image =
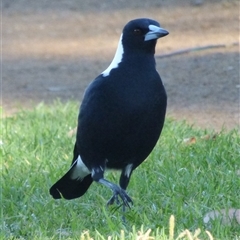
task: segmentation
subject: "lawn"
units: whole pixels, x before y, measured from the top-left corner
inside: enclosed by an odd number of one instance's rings
[[[106,202],[111,196],[111,192],[104,186],[94,183],[83,197],[75,200],[54,200],[49,194],[49,187],[69,168],[72,158],[72,153],[75,136],[69,136],[69,132],[77,126],[78,103],[74,102],[63,103],[57,102],[50,106],[42,104],[31,111],[22,111],[11,117],[1,119],[1,192],[1,214],[0,239],[135,239],[174,239],[187,228],[192,235],[200,227],[199,239],[212,239],[206,230],[216,239],[240,239],[240,226],[235,218],[227,224],[222,222],[222,218],[217,218],[207,223],[203,221],[205,215],[212,211],[227,210],[233,208],[240,209],[240,137],[237,129],[227,132],[223,130],[217,133],[212,130],[199,129],[193,126],[167,118],[160,140],[148,159],[135,170],[127,191],[134,201],[133,207],[125,212],[126,224],[123,224],[121,218],[122,214],[121,209],[116,206],[106,208]],[[106,178],[117,183],[119,178],[119,172],[112,171],[106,173]],[[173,234],[173,223],[168,223],[172,214],[175,219],[174,237]],[[189,235],[186,239],[191,239]]]

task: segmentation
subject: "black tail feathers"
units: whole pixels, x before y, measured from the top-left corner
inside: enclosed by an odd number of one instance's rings
[[[67,173],[50,188],[50,193],[54,199],[59,199],[63,197],[64,198],[68,200],[69,200],[80,197],[85,194],[85,193],[93,181],[91,174],[90,174],[86,176],[82,179],[71,179]]]

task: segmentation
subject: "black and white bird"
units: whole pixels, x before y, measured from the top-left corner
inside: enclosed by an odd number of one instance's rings
[[[167,101],[167,97],[163,84],[155,66],[155,60],[154,56],[157,39],[168,35],[168,31],[160,27],[159,23],[153,20],[145,18],[131,20],[124,28],[120,38],[115,56],[108,68],[99,75],[86,89],[80,109],[75,147],[74,147],[72,164],[68,172],[50,188],[50,193],[54,199],[64,198],[67,199],[72,199],[80,197],[86,192],[93,181],[97,182],[104,185],[112,190],[113,195],[107,204],[118,203],[120,198],[124,206],[129,206],[133,202],[126,192],[132,172],[146,159],[153,149],[160,136],[164,123]],[[121,171],[119,186],[109,181],[104,178],[104,173],[108,169],[115,169]]]

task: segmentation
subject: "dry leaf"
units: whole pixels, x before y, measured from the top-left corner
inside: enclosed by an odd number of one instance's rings
[[[207,134],[209,135],[205,135],[201,137],[201,139],[206,140],[215,140],[218,135],[218,133],[216,133],[212,135]]]
[[[183,139],[183,143],[187,144],[188,145],[194,144],[198,141],[197,140],[201,139],[202,140],[215,140],[218,135],[218,133],[214,133],[216,134],[210,135],[208,134],[200,137],[200,138],[197,139],[195,136]]]
[[[77,127],[71,130],[67,133],[68,137],[72,137],[76,135],[77,129]]]
[[[240,223],[240,209],[232,209],[234,208],[227,210],[228,209],[223,209],[219,211],[216,210],[208,212],[204,217],[203,220],[205,224],[207,224],[212,220],[220,219],[222,224],[225,225],[231,225],[233,221],[234,222],[236,221],[239,225]]]
[[[186,138],[182,141],[185,143],[189,145],[197,143],[196,142],[196,138],[194,137],[189,137],[191,138]]]

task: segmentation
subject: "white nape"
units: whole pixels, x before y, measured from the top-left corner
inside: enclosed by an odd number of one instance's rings
[[[122,34],[121,34],[118,45],[117,50],[113,59],[111,63],[107,69],[102,72],[102,74],[104,77],[109,76],[111,70],[118,67],[119,63],[121,62],[124,51],[122,43]]]
[[[77,164],[73,167],[71,175],[71,179],[82,179],[89,174],[90,174],[90,171],[89,170],[83,162],[80,156],[81,155],[79,155],[76,161],[77,161]]]

